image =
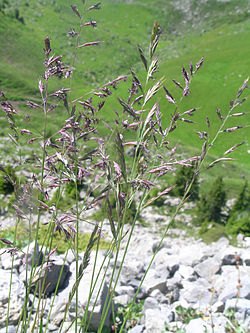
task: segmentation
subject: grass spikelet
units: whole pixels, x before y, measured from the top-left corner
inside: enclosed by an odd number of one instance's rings
[[[225,151],[223,155],[226,155],[232,152],[236,149],[242,145],[246,143],[246,141],[245,141],[243,142],[242,142],[233,146],[229,149],[226,151]]]
[[[179,82],[174,79],[172,79],[172,80],[177,87],[183,90],[183,88]]]
[[[147,93],[144,101],[144,105],[158,92],[162,85],[164,80],[164,78],[162,78],[150,89],[149,89]]]
[[[147,60],[142,49],[140,45],[138,43],[137,47],[140,55],[140,57],[144,66],[147,72],[148,68]]]
[[[164,85],[163,88],[164,89],[166,93],[166,97],[169,102],[175,104],[176,103],[173,96],[172,95],[169,91]]]
[[[81,16],[77,8],[77,5],[70,5],[72,9],[72,10],[76,16],[80,18],[81,20]]]
[[[100,10],[101,8],[101,2],[99,2],[91,6],[87,9],[88,11],[95,10]]]
[[[243,116],[249,113],[242,112],[240,113],[235,113],[231,114],[232,117],[236,117]]]
[[[230,133],[235,131],[241,129],[245,128],[247,126],[233,126],[235,127],[224,129],[223,132],[225,132]]]
[[[221,115],[220,109],[217,108],[216,111],[216,113],[221,121],[225,118]]]
[[[249,78],[249,76],[244,82],[243,84],[239,89],[237,93],[236,99],[237,98],[238,99],[241,95],[247,86],[247,85]]]
[[[235,159],[231,158],[225,158],[227,157],[223,158],[224,157],[220,158],[214,161],[210,164],[209,165],[206,169],[209,169],[213,167],[218,163],[220,162],[231,161]]]
[[[147,77],[147,82],[150,78],[151,79],[155,78],[153,76],[158,70],[158,58],[154,58],[151,62],[151,63],[148,70]]]
[[[99,41],[92,41],[94,42],[89,42],[76,46],[79,48],[91,46],[96,46],[101,45],[101,42]]]
[[[126,112],[136,120],[137,120],[138,122],[139,118],[134,109],[126,102],[123,99],[119,98],[118,99],[119,103],[123,106],[123,110]]]
[[[196,73],[202,65],[204,61],[204,57],[202,57],[198,63],[196,65]]]
[[[118,153],[119,163],[123,177],[125,181],[126,183],[127,181],[127,175],[125,159],[123,143],[122,142],[119,132],[118,133],[117,131],[115,140],[117,153]]]
[[[167,188],[156,196],[148,201],[147,202],[144,206],[144,208],[151,204],[152,203],[159,198],[167,194],[173,189],[176,187],[174,186],[170,186],[172,187]]]
[[[152,58],[154,54],[158,44],[160,35],[161,33],[160,27],[158,22],[155,22],[154,25],[151,36],[150,49],[150,57]]]

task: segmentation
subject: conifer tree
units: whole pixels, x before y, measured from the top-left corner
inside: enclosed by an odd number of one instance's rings
[[[228,221],[226,227],[226,229],[229,234],[233,234],[238,235],[236,234],[241,233],[247,236],[250,236],[250,203],[249,205],[250,199],[250,193],[248,189],[248,185],[247,180],[243,185],[240,191],[239,195],[230,212],[229,220]]]
[[[184,195],[186,187],[187,181],[190,183],[192,180],[194,175],[195,169],[192,167],[182,167],[178,169],[178,170],[175,177],[175,184],[176,186],[174,191],[174,195],[180,197]],[[196,177],[193,182],[191,192],[191,197],[190,195],[191,200],[198,200],[199,198],[199,187],[198,178]]]
[[[225,205],[226,201],[226,193],[225,191],[222,177],[218,177],[214,182],[211,187],[210,190],[207,195],[202,195],[200,200],[198,204],[197,205],[197,209],[196,220],[198,224],[202,224],[203,222],[207,222],[214,221],[212,222],[222,223],[223,213],[222,215],[222,210]]]
[[[248,183],[249,182],[245,181],[240,191],[239,195],[234,204],[231,210],[230,215],[230,216],[236,212],[241,212],[247,209],[248,206],[249,208],[249,203],[250,197],[248,189]]]

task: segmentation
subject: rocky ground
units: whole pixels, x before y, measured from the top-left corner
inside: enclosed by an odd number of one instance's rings
[[[159,250],[137,297],[137,302],[144,301],[141,318],[136,322],[132,323],[129,332],[134,333],[145,332],[149,333],[170,332],[176,332],[178,328],[187,333],[200,332],[211,332],[218,333],[231,332],[224,327],[234,327],[235,323],[224,314],[230,309],[235,310],[235,318],[247,332],[250,327],[250,238],[238,237],[239,247],[232,247],[227,239],[221,238],[218,242],[207,245],[200,240],[185,237],[180,230],[177,238],[166,237]],[[158,232],[159,226],[164,227],[169,222],[167,218],[149,209],[142,214],[147,221],[151,221],[151,226],[143,227],[138,223],[135,227],[133,237],[116,291],[114,302],[116,307],[121,304],[126,306],[132,299],[152,257],[158,247],[160,236]],[[67,301],[75,279],[75,260],[73,254],[69,253],[64,266],[60,285],[54,300],[52,296],[63,264],[64,256],[54,254],[54,261],[47,272],[46,283],[50,283],[47,290],[48,296],[44,312],[44,329],[48,322],[48,332],[56,332],[63,319]],[[14,272],[12,278],[12,285],[9,322],[10,326],[8,332],[16,332],[16,326],[18,322],[25,295],[25,285],[26,273],[22,261],[24,254],[18,254],[14,260]],[[10,255],[5,253],[0,256],[0,333],[6,332],[5,328],[7,315],[11,261]],[[108,266],[107,279],[102,287],[98,282],[91,299],[90,308],[93,304],[100,286],[101,291],[90,323],[94,328],[98,327],[104,301],[108,291],[108,278],[114,265],[115,258],[113,253],[113,257],[109,257],[110,263],[106,263],[101,271]],[[87,304],[95,251],[93,252],[90,263],[85,272],[79,286],[79,307],[80,314]],[[74,318],[75,298],[71,302],[64,326],[64,332]],[[100,268],[106,252],[101,251],[98,258],[96,271]],[[35,309],[39,300],[35,297],[35,305],[30,319],[35,320]],[[25,248],[24,252],[32,253],[33,244]],[[123,249],[118,260],[118,269],[121,262]],[[184,318],[188,313],[192,313],[191,318]],[[109,230],[108,221],[103,228]],[[179,313],[182,308],[185,314]],[[31,263],[31,255],[27,264]]]

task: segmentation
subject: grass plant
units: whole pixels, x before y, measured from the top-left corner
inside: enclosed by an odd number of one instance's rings
[[[144,43],[136,47],[145,72],[137,74],[134,68],[130,68],[130,74],[116,77],[83,95],[75,86],[75,80],[81,75],[81,71],[77,72],[79,61],[84,55],[88,58],[92,47],[97,55],[100,39],[85,40],[84,32],[97,24],[96,19],[100,4],[93,4],[89,1],[83,0],[76,5],[71,5],[71,13],[77,23],[71,31],[72,63],[64,62],[63,56],[54,54],[52,50],[54,41],[47,36],[44,41],[44,73],[38,83],[39,101],[37,94],[27,102],[27,106],[32,110],[31,114],[16,109],[5,93],[1,91],[1,107],[5,113],[9,126],[9,135],[16,155],[19,168],[24,164],[26,170],[30,167],[26,162],[28,149],[24,146],[33,147],[31,167],[36,168],[36,172],[31,171],[22,184],[13,184],[16,200],[13,206],[17,217],[14,237],[10,240],[1,236],[1,241],[9,246],[6,250],[12,257],[12,272],[15,254],[19,251],[17,237],[18,227],[22,220],[30,227],[29,232],[35,242],[35,248],[40,244],[43,251],[49,254],[42,258],[42,264],[38,266],[34,250],[31,267],[26,264],[26,296],[18,326],[22,331],[41,332],[43,325],[43,300],[46,293],[46,275],[52,262],[51,256],[57,249],[57,240],[64,237],[66,241],[64,264],[70,250],[75,256],[75,280],[66,305],[65,314],[59,329],[62,332],[71,302],[75,300],[74,318],[71,320],[76,332],[87,332],[90,328],[90,318],[94,310],[90,306],[90,298],[99,281],[101,285],[107,280],[107,295],[99,323],[98,332],[104,332],[104,328],[130,244],[136,222],[141,211],[155,201],[169,193],[175,187],[168,183],[155,197],[149,195],[151,189],[162,183],[163,176],[173,174],[177,166],[194,168],[193,178],[186,181],[184,193],[160,239],[158,247],[151,259],[134,298],[123,316],[123,322],[119,324],[119,331],[122,332],[135,307],[136,297],[159,249],[183,204],[189,199],[191,189],[196,179],[203,169],[209,170],[218,164],[230,162],[233,158],[227,157],[246,142],[227,143],[227,148],[221,152],[221,156],[211,161],[207,160],[207,154],[214,149],[221,138],[244,129],[246,125],[230,125],[231,118],[244,118],[245,114],[240,108],[246,100],[247,79],[245,80],[229,104],[228,111],[217,111],[218,118],[214,129],[208,115],[202,115],[205,128],[194,134],[199,142],[199,153],[183,157],[171,140],[172,134],[184,126],[190,128],[194,123],[191,117],[197,110],[197,105],[186,109],[193,85],[199,84],[199,74],[204,58],[195,59],[186,66],[181,68],[181,78],[172,82],[173,89],[159,70],[159,62],[157,50],[162,30],[156,21],[151,32],[149,46],[146,50]],[[111,241],[105,244],[106,253],[102,266],[109,267],[110,256],[114,255],[114,262],[111,274],[107,279],[107,269],[97,271],[96,264],[100,249],[102,248],[103,216],[96,222],[91,221],[93,228],[84,249],[84,257],[80,258],[81,244],[80,223],[87,223],[86,213],[95,206],[102,206],[109,221]],[[90,289],[88,306],[81,313],[78,306],[79,294],[79,285],[89,264],[91,252],[95,247],[96,253]],[[60,202],[67,187],[71,187],[70,195],[74,197],[74,202],[69,209],[60,210]],[[172,107],[167,115],[160,102],[163,98]],[[40,113],[44,125],[32,123],[34,115]],[[51,310],[58,289],[63,269],[62,267],[52,301]],[[110,109],[107,119],[101,113],[108,104]],[[84,184],[84,198],[79,201],[79,189]],[[136,199],[136,210],[131,218],[130,211],[133,207]],[[51,314],[50,310],[44,332],[48,329]],[[130,215],[130,225],[129,232],[124,231]],[[35,321],[31,322],[32,309],[35,311]],[[1,171],[7,174],[5,166],[1,164]],[[35,294],[40,298],[35,306]],[[48,213],[44,224],[44,211]],[[62,86],[55,89],[58,85],[56,77]],[[39,195],[33,196],[34,191],[38,191]],[[45,230],[40,237],[40,229]],[[32,305],[28,307],[30,297]],[[6,332],[9,328],[7,319]]]

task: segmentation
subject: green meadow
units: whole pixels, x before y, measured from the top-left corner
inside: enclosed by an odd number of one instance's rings
[[[195,132],[206,129],[212,137],[217,131],[221,123],[216,113],[218,107],[224,116],[228,112],[230,99],[235,98],[238,89],[249,75],[250,34],[249,9],[248,1],[241,0],[227,2],[209,1],[204,4],[194,0],[187,2],[191,5],[183,11],[181,1],[175,1],[175,6],[169,1],[138,1],[115,1],[107,0],[102,3],[101,10],[87,12],[88,18],[97,21],[97,28],[85,27],[81,37],[81,43],[92,41],[102,41],[100,46],[79,49],[74,78],[72,99],[80,96],[89,97],[88,92],[118,76],[128,74],[131,67],[135,70],[142,82],[145,82],[145,74],[136,45],[140,44],[146,55],[153,23],[158,20],[162,29],[162,35],[157,51],[160,67],[157,78],[165,77],[164,84],[178,102],[181,92],[173,83],[172,79],[183,82],[181,69],[183,65],[188,71],[191,59],[194,65],[204,56],[204,64],[193,78],[190,88],[191,94],[182,101],[179,113],[195,107],[199,108],[191,119],[195,124],[181,123],[169,138],[171,148],[175,145],[188,156],[199,154],[203,142]],[[63,55],[64,62],[68,65],[72,64],[75,40],[67,34],[73,27],[77,32],[79,19],[71,10],[69,0],[25,1],[13,0],[0,11],[0,87],[8,98],[13,101],[23,113],[29,112],[35,126],[39,128],[42,115],[37,111],[29,110],[25,106],[24,100],[39,101],[38,82],[43,72],[44,50],[44,37],[50,36],[53,52],[57,55]],[[203,176],[205,190],[206,184],[219,175],[223,176],[228,189],[229,196],[233,196],[237,191],[244,178],[249,178],[250,149],[248,141],[231,155],[235,160],[217,166],[207,171]],[[221,156],[225,151],[234,145],[249,140],[249,105],[247,101],[234,110],[247,114],[241,117],[232,117],[228,122],[226,127],[241,126],[246,127],[232,133],[221,133],[215,146],[211,148],[209,157],[211,161]],[[131,83],[129,78],[126,83],[121,83],[100,112],[100,118],[106,121],[112,121],[115,115],[113,111],[114,107],[119,108],[117,97],[126,95]],[[163,91],[159,96],[159,104],[164,116],[162,120],[166,127],[175,107],[167,101]],[[56,131],[58,123],[63,123],[67,114],[61,108],[49,116],[49,133]],[[66,88],[70,85],[68,80],[52,80],[50,87],[51,91],[62,87]],[[7,135],[7,127],[3,115],[0,119],[1,136]],[[211,129],[206,128],[206,115],[210,119]],[[101,126],[104,135],[110,135],[105,126]]]

